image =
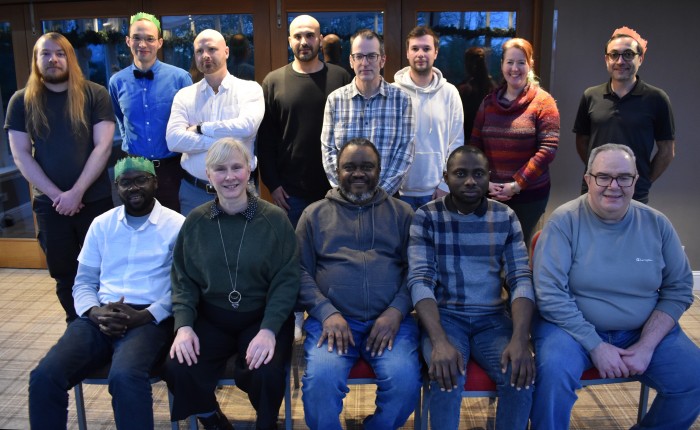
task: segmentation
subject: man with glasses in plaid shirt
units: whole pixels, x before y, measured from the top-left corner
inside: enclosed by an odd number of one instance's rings
[[[354,138],[365,138],[373,142],[379,151],[381,160],[381,172],[379,186],[391,196],[397,193],[413,160],[415,128],[411,98],[400,89],[387,83],[380,73],[385,64],[386,59],[383,40],[377,33],[368,29],[361,29],[351,37],[351,48],[350,63],[356,75],[352,82],[330,94],[326,103],[321,139],[322,159],[324,168],[329,181],[333,187],[339,186],[336,168],[338,152],[344,143]]]
[[[624,144],[632,149],[636,158],[636,165],[639,175],[633,198],[643,203],[648,203],[648,196],[651,185],[669,166],[674,156],[675,134],[674,120],[669,98],[663,90],[652,86],[640,79],[637,73],[647,52],[647,42],[635,31],[625,26],[615,30],[606,45],[605,62],[610,78],[609,82],[589,88],[584,93],[580,103],[573,130],[576,135],[576,146],[579,156],[586,164],[593,149],[609,142]],[[585,193],[587,189],[585,182],[581,191]],[[655,145],[658,151],[652,157]]]

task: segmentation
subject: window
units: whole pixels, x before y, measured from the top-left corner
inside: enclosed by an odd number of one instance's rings
[[[465,76],[464,65],[464,52],[471,47],[484,47],[487,53],[487,63],[491,75],[496,82],[500,82],[502,76],[500,67],[501,45],[507,40],[516,36],[515,28],[516,12],[418,12],[417,25],[429,25],[440,37],[440,49],[435,65],[443,74],[448,81],[456,85],[462,82]]]

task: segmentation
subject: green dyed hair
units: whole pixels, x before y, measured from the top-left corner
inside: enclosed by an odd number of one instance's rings
[[[123,174],[127,172],[133,171],[137,171],[146,172],[151,174],[155,176],[155,168],[153,162],[143,157],[126,157],[119,160],[116,164],[114,170],[115,178],[119,178]]]
[[[130,25],[134,24],[136,21],[143,20],[147,20],[155,24],[159,32],[159,34],[162,32],[161,27],[160,21],[153,15],[148,13],[143,12],[139,12],[134,15],[131,16],[130,21]]]

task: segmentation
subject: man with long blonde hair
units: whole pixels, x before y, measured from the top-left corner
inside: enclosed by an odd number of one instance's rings
[[[63,35],[52,32],[42,35],[37,41],[33,50],[31,72],[25,88],[16,92],[9,101],[4,129],[8,131],[10,147],[17,167],[33,188],[33,206],[39,228],[38,239],[46,255],[49,273],[57,282],[56,289],[59,300],[67,315],[68,323],[77,317],[73,302],[72,289],[78,265],[77,257],[88,229],[94,217],[113,207],[111,196],[111,187],[106,170],[107,161],[110,155],[115,127],[113,111],[106,88],[84,79],[73,48]]]

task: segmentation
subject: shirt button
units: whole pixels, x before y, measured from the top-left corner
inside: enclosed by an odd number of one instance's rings
[[[150,125],[150,121],[149,123],[147,120],[146,125]]]
[[[146,108],[149,106],[146,104],[143,106]]]
[[[151,140],[151,138],[146,139],[150,142]]]

